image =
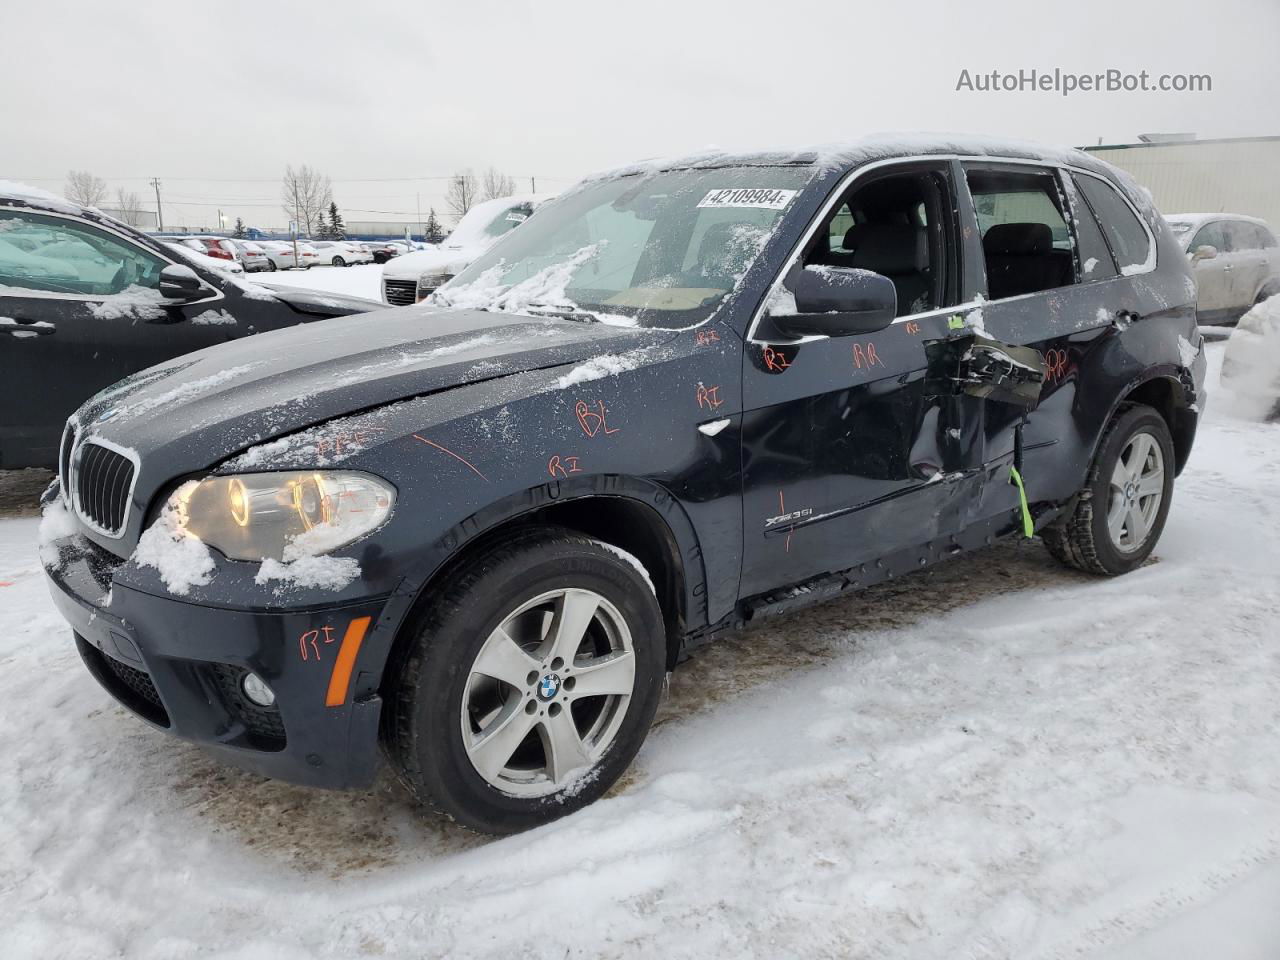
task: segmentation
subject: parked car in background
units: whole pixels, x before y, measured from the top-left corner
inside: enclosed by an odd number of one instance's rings
[[[197,241],[185,242],[174,242],[162,239],[160,242],[169,249],[181,255],[187,260],[208,270],[212,270],[235,275],[243,274],[245,270],[239,262],[212,257],[205,253],[203,245]]]
[[[490,200],[476,205],[460,221],[448,238],[434,250],[404,254],[383,268],[383,301],[393,305],[405,305],[421,301],[465,268],[481,254],[530,217],[536,208],[550,199],[550,195],[518,195]]]
[[[316,251],[316,263],[320,265],[343,266],[373,262],[373,256],[359,244],[345,241],[313,240],[308,243]]]
[[[1253,306],[1280,291],[1280,253],[1275,235],[1264,220],[1237,214],[1217,213],[1213,214],[1168,214],[1166,219],[1191,262],[1198,289],[1197,309],[1200,322],[1206,324],[1234,323]]]
[[[483,253],[432,299],[432,306],[327,322],[322,336],[287,330],[164,365],[77,410],[67,425],[67,464],[47,499],[57,535],[41,551],[52,594],[92,675],[120,702],[153,724],[263,775],[333,788],[369,785],[385,757],[415,798],[473,829],[506,834],[562,817],[604,795],[630,765],[652,722],[669,669],[715,635],[925,567],[1004,538],[1041,536],[1055,559],[1106,577],[1141,568],[1157,544],[1196,434],[1206,368],[1189,264],[1160,215],[1133,180],[1088,153],[979,139],[887,138],[817,151],[693,157],[636,166],[583,183]],[[749,694],[767,709],[768,686]]]
[[[411,248],[404,241],[387,240],[385,241],[373,241],[369,243],[370,251],[373,255],[375,263],[384,263],[389,260],[409,252]]]
[[[234,241],[228,238],[203,235],[188,235],[174,238],[183,244],[204,253],[207,256],[217,259],[239,261],[238,252]]]
[[[242,267],[234,261],[206,256],[181,243],[165,243],[93,211],[23,185],[0,182],[0,400],[0,468],[55,467],[63,421],[86,397],[146,367],[211,345],[308,321],[381,308],[381,303],[295,288],[272,289],[241,279]]]
[[[316,250],[303,241],[299,241],[296,248],[297,255],[295,260],[295,244],[291,241],[258,241],[265,251],[270,262],[277,269],[282,270],[298,268],[305,268],[313,265],[317,258]]]
[[[235,248],[238,260],[246,272],[252,272],[269,271],[275,268],[264,250],[257,242],[237,239],[234,238],[230,241]]]

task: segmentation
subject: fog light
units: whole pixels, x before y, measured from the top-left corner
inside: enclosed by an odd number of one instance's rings
[[[264,681],[254,673],[248,672],[242,682],[242,688],[246,697],[254,704],[265,708],[273,705],[276,698],[274,693]]]

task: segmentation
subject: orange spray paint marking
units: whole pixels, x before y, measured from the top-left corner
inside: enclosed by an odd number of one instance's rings
[[[779,372],[788,368],[791,364],[784,355],[774,350],[772,347],[766,346],[763,351],[763,357],[767,370],[774,372]]]
[[[308,643],[313,653],[316,660],[320,660],[320,653],[316,642],[319,637],[319,631],[311,630],[303,634],[299,639],[300,654],[303,661],[308,661],[310,658],[308,654]]]
[[[602,431],[606,435],[619,432],[619,428],[609,428],[606,421],[606,408],[603,401],[597,401],[598,412],[582,400],[575,403],[575,414],[580,426],[586,435],[593,438]]]
[[[852,352],[854,367],[859,370],[866,369],[878,364],[883,367],[884,363],[879,358],[874,344],[869,342],[865,348],[859,343],[853,344]]]
[[[908,321],[904,325],[907,333],[912,334],[918,334],[920,331],[920,325],[915,321]]]
[[[582,472],[579,462],[579,458],[575,456],[560,457],[559,455],[555,455],[550,458],[547,465],[548,473],[553,477],[565,477],[574,473]]]
[[[719,385],[708,388],[699,382],[696,395],[699,408],[715,409],[722,405],[723,401],[718,397]]]
[[[1046,379],[1050,382],[1057,382],[1067,373],[1068,361],[1068,354],[1063,350],[1054,348],[1047,351],[1044,356],[1046,367]]]
[[[417,434],[413,434],[414,438],[421,442],[441,451],[452,457],[462,463],[483,480],[488,483],[487,478],[470,462],[458,454]]]
[[[327,707],[336,707],[343,706],[347,699],[352,674],[359,650],[372,619],[367,616],[353,619],[346,629],[330,679],[325,703]]]
[[[699,331],[695,334],[695,344],[701,346],[709,345],[720,341],[718,334],[713,330]]]

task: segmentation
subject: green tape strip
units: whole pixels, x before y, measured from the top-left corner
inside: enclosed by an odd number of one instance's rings
[[[948,321],[948,328],[954,330],[963,329],[965,326],[965,322],[963,316],[957,314],[950,317]]]
[[[1023,523],[1023,531],[1026,538],[1032,538],[1034,534],[1034,525],[1028,503],[1022,478],[1016,467],[1010,466],[1010,482],[1016,484],[1018,490]]]

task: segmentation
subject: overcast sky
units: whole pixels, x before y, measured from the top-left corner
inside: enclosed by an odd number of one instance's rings
[[[826,143],[878,131],[962,131],[1074,144],[1129,142],[1144,132],[1193,131],[1202,137],[1280,135],[1280,0],[905,0],[681,2],[454,2],[234,0],[199,2],[5,0],[0,178],[21,179],[60,193],[68,169],[84,169],[150,197],[149,177],[162,179],[167,225],[214,226],[217,208],[259,226],[283,225],[278,181],[286,163],[308,163],[329,175],[348,219],[414,220],[417,205],[444,210],[442,179],[456,169],[495,166],[545,193],[562,189],[584,173],[641,158],[704,148]],[[1212,93],[978,93],[955,90],[960,73],[1056,68],[1081,73],[1115,69],[1212,75]]]

